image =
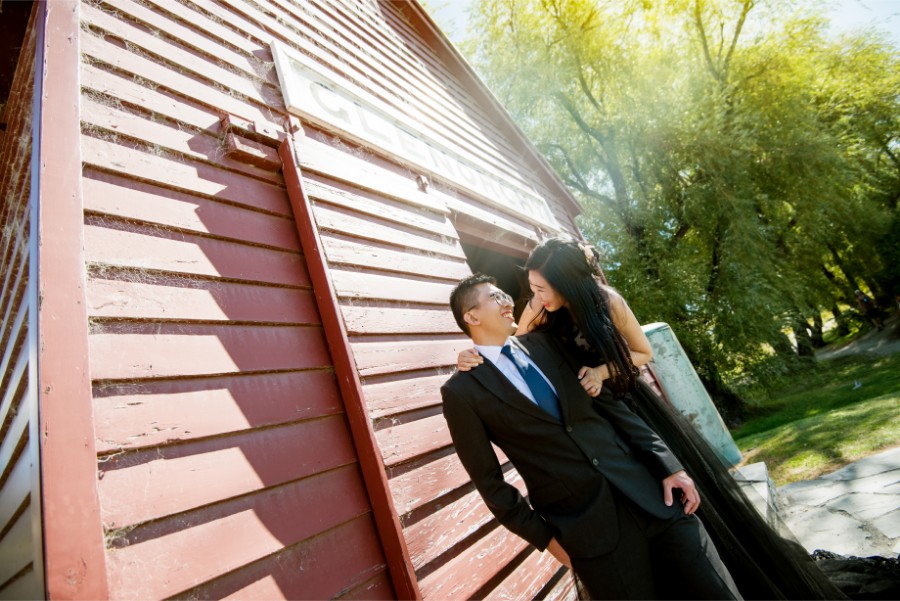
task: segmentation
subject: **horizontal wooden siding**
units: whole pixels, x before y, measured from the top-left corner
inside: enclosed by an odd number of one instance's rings
[[[105,533],[111,598],[198,598],[390,598],[394,595],[336,380],[275,150],[286,119],[268,48],[269,33],[249,16],[251,4],[150,0],[108,0],[82,3],[82,133],[86,295],[90,325],[89,343],[101,516]],[[265,126],[265,137],[234,129],[223,118]]]

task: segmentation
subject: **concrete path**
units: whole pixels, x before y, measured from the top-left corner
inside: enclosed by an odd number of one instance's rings
[[[846,556],[866,557],[870,556],[897,557],[900,552],[900,446],[863,459],[814,480],[797,482],[777,488],[778,514],[809,552],[822,549]]]

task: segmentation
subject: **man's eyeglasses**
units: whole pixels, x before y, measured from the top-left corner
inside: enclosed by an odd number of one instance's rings
[[[498,306],[513,305],[514,301],[512,297],[506,293],[500,290],[497,290],[490,293],[489,296],[491,299],[495,301]],[[481,303],[481,300],[466,311],[466,312],[470,311],[478,307]]]

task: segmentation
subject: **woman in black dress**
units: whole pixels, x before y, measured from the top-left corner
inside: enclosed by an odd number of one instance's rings
[[[825,577],[799,543],[784,537],[761,516],[733,478],[726,464],[685,418],[648,387],[638,376],[638,369],[652,358],[651,347],[631,309],[620,294],[601,282],[598,258],[592,247],[562,238],[550,238],[534,249],[525,265],[533,295],[520,317],[517,334],[540,330],[547,331],[560,338],[581,367],[578,373],[582,386],[595,398],[606,385],[649,424],[682,462],[700,492],[701,504],[698,513],[745,599],[840,599],[846,597]],[[471,368],[483,361],[473,349],[460,355],[459,369]]]

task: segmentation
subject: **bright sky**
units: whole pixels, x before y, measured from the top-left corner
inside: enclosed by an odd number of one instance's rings
[[[896,47],[900,48],[900,0],[831,0],[830,4],[832,8],[826,14],[830,17],[832,30],[837,33],[870,27],[886,32]],[[432,16],[452,41],[458,45],[465,29],[469,7],[474,0],[427,0]]]

